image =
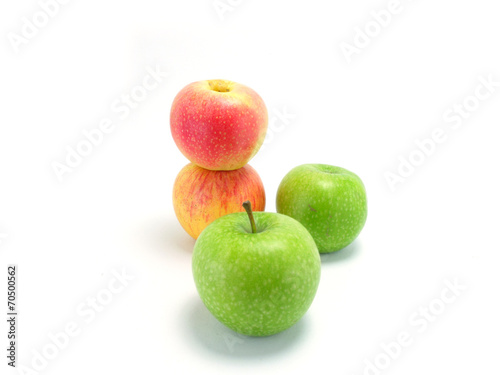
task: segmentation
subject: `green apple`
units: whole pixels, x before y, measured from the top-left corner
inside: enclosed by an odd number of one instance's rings
[[[354,241],[361,231],[367,218],[367,201],[365,188],[363,182],[356,174],[340,167],[322,164],[305,164],[293,168],[283,179],[279,185],[276,202],[277,212],[293,217],[306,227],[314,239],[321,254],[340,250]]]
[[[259,212],[252,213],[249,201],[243,203],[247,213],[234,213],[218,218],[207,227],[198,238],[193,252],[192,267],[195,284],[202,301],[211,313],[226,326],[239,333],[252,336],[266,336],[278,333],[292,326],[306,313],[314,298],[319,284],[321,263],[318,250],[313,239],[306,229],[297,221],[287,216],[275,213]]]

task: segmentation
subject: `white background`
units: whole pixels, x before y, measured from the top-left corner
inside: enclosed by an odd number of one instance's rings
[[[2,322],[5,320],[7,263],[19,264],[18,364],[31,368],[34,351],[42,352],[50,343],[49,334],[59,332],[71,321],[81,330],[39,373],[54,374],[158,373],[171,374],[283,374],[308,373],[353,375],[367,373],[367,361],[387,365],[381,374],[447,374],[498,373],[499,333],[498,213],[499,203],[498,153],[500,86],[472,111],[457,130],[443,120],[443,114],[475,93],[480,77],[500,81],[500,28],[498,6],[493,0],[457,1],[401,0],[399,13],[348,62],[340,46],[343,41],[352,45],[357,32],[373,19],[371,12],[387,9],[388,1],[235,1],[221,19],[210,0],[196,1],[69,1],[15,52],[11,32],[22,36],[23,24],[41,9],[38,1],[4,1],[0,7],[0,23],[3,35],[0,47],[0,249]],[[189,82],[214,78],[230,79],[251,86],[265,99],[271,118],[284,110],[289,115],[287,122],[277,119],[266,144],[250,163],[259,173],[267,190],[267,211],[275,211],[275,194],[281,178],[293,167],[305,163],[327,163],[350,169],[364,179],[369,199],[369,215],[364,231],[351,246],[338,253],[322,256],[322,277],[315,301],[304,318],[287,332],[266,338],[251,338],[235,335],[216,321],[199,301],[190,272],[193,241],[176,221],[170,196],[176,174],[187,162],[173,142],[169,128],[169,108],[176,93]],[[51,164],[65,162],[68,146],[75,148],[84,138],[82,131],[93,129],[108,117],[115,128],[60,183]],[[415,142],[429,137],[436,128],[444,129],[446,138],[393,192],[386,180],[386,172],[397,173],[401,157],[407,159],[417,147]],[[170,74],[126,117],[111,109],[112,103],[141,84],[149,66]],[[124,270],[134,277],[90,323],[76,310],[91,297],[103,292],[116,273]],[[467,288],[425,327],[412,323],[420,307],[437,306],[448,279]],[[401,332],[409,333],[412,343],[386,364],[382,345],[396,340]],[[18,373],[6,367],[7,326],[2,324],[0,373]]]

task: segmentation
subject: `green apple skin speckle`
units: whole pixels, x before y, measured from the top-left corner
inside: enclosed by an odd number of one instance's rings
[[[367,200],[365,188],[361,179],[354,173],[342,168],[323,164],[306,164],[294,168],[285,176],[279,186],[276,201],[276,207],[278,212],[294,218],[304,225],[315,240],[320,253],[327,253],[340,250],[354,241],[364,226],[367,216]]]
[[[192,269],[197,290],[204,304],[213,315],[226,326],[239,333],[251,336],[266,336],[275,334],[291,327],[304,315],[311,305],[319,285],[321,264],[318,250],[312,237],[300,223],[290,217],[275,213],[253,212],[258,233],[252,233],[249,219],[247,213],[235,213],[224,216],[214,221],[202,232],[195,245],[192,261]]]

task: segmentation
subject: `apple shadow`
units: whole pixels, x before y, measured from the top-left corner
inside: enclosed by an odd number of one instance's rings
[[[330,253],[326,253],[320,254],[322,264],[335,263],[354,259],[360,255],[362,246],[360,241],[357,238],[355,241],[343,249],[335,252]]]
[[[293,348],[303,338],[306,331],[308,323],[307,314],[302,319],[289,329],[275,335],[264,337],[258,337],[246,336],[235,332],[225,326],[221,323],[209,312],[197,295],[197,297],[190,299],[183,314],[185,327],[189,338],[204,349],[210,352],[227,358],[251,360],[259,360],[265,357],[275,356]]]
[[[144,241],[150,245],[152,249],[162,252],[168,251],[175,249],[191,254],[195,243],[195,241],[190,235],[186,233],[177,220],[170,218],[157,218],[145,224],[141,229],[141,235]]]

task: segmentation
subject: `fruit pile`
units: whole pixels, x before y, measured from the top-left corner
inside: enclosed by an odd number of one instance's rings
[[[360,178],[346,169],[324,164],[305,164],[292,169],[283,179],[278,189],[276,201],[277,213],[261,212],[265,207],[265,195],[262,182],[256,171],[246,163],[256,154],[263,142],[267,128],[267,112],[264,102],[256,92],[246,86],[225,80],[210,80],[192,83],[179,92],[172,105],[170,120],[174,141],[181,151],[191,162],[181,170],[175,181],[173,197],[175,213],[182,226],[196,241],[193,253],[192,268],[197,291],[208,310],[221,322],[238,333],[255,336],[268,336],[282,331],[294,325],[308,310],[316,294],[320,279],[321,267],[320,253],[337,251],[352,243],[362,230],[367,216],[367,204],[365,188]]]
[[[178,175],[174,184],[173,202],[176,215],[183,228],[196,240],[206,226],[216,219],[227,214],[242,211],[242,202],[249,199],[255,211],[265,211],[265,191],[259,175],[247,162],[256,154],[263,142],[267,131],[268,117],[266,106],[260,96],[251,88],[227,80],[209,80],[189,84],[178,93],[173,102],[170,116],[171,132],[177,146],[191,163],[185,166]]]

